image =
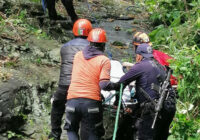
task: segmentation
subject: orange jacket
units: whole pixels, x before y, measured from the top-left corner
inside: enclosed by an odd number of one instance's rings
[[[110,61],[107,57],[103,55],[99,55],[90,59],[86,60],[83,55],[82,50],[75,55],[73,63],[72,77],[70,87],[69,87],[67,99],[78,98],[87,98],[100,101],[101,99],[99,82],[102,80],[110,80],[110,70],[111,68]]]

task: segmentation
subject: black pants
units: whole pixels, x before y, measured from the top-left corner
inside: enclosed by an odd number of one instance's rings
[[[173,105],[169,108],[164,105],[163,109],[161,110],[160,115],[161,118],[158,119],[156,123],[155,130],[154,140],[167,140],[169,133],[169,128],[172,121],[175,115],[176,109],[175,104]]]
[[[116,140],[133,140],[133,129],[132,124],[133,126],[133,121],[134,121],[131,115],[127,114],[123,115],[119,123],[119,126],[118,127]]]
[[[101,136],[105,135],[104,134],[103,121],[103,116],[102,103],[103,102],[94,100],[83,98],[75,98],[68,100],[68,101],[66,105],[66,123],[64,129],[67,130],[68,139],[71,140],[77,140],[79,139],[78,130],[79,132],[79,127],[81,124],[81,140],[100,140]]]
[[[149,104],[145,104],[142,108],[141,106],[139,116],[138,118],[135,125],[136,127],[136,140],[167,140],[169,133],[169,127],[172,121],[175,114],[175,108],[174,111],[170,111],[170,112],[164,108],[162,109],[156,122],[155,127],[154,129],[151,128],[155,114],[153,110],[153,106],[150,102]]]
[[[65,113],[65,105],[66,101],[67,91],[69,87],[69,86],[65,85],[67,86],[59,86],[56,92],[54,93],[53,98],[54,98],[52,106],[51,115],[51,126],[52,128],[51,133],[56,136],[55,137],[59,138],[62,132],[61,126],[63,114]]]
[[[131,113],[127,113],[123,114],[119,121],[119,123],[118,127],[116,140],[133,140],[135,136],[134,133],[135,135],[134,131],[135,131],[134,125],[136,121],[137,117],[136,119],[137,115],[136,117],[136,112],[139,106],[138,104],[133,104],[131,105],[127,105],[128,108],[131,108],[133,112]]]
[[[75,10],[73,4],[73,0],[61,0],[68,14],[71,18],[71,19],[74,23],[78,18],[78,17],[75,12]],[[50,19],[55,20],[58,18],[57,13],[55,7],[55,1],[57,0],[46,0],[47,4],[47,6],[49,17]]]

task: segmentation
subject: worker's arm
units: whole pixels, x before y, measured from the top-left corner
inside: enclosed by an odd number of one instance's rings
[[[100,80],[99,85],[101,89],[106,91],[115,90],[119,90],[120,88],[120,84],[119,83],[115,83],[111,82],[108,80],[104,80],[102,81],[101,82]]]
[[[142,73],[142,71],[139,63],[137,63],[133,66],[132,67],[125,75],[120,78],[119,83],[121,83],[125,86],[136,80]]]
[[[128,62],[123,62],[122,65],[124,67],[128,70],[130,70],[130,68],[135,64]]]

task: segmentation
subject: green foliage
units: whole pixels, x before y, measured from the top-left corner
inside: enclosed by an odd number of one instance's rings
[[[25,137],[21,136],[23,135],[17,134],[16,133],[11,131],[7,131],[7,135],[8,139],[14,138],[18,138],[23,139]]]
[[[29,0],[36,3],[40,3],[42,1],[40,0]]]
[[[40,58],[38,58],[35,60],[36,64],[41,65],[42,63],[42,59]]]
[[[178,113],[176,114],[176,118],[173,123],[172,133],[174,138],[177,140],[188,140],[189,138],[192,139],[200,138],[200,134],[197,133],[198,127],[200,127],[196,124],[200,123],[200,122],[196,122],[196,120],[194,119],[189,119],[186,114],[182,114]]]
[[[186,114],[177,112],[175,119],[173,123],[172,133],[173,137],[177,140],[185,140],[200,139],[200,135],[196,132],[200,127],[200,114],[199,116],[200,108],[200,79],[199,81],[200,73],[200,0],[144,0],[144,2],[146,9],[150,14],[150,19],[155,27],[155,29],[149,34],[154,48],[164,51],[170,55],[175,59],[170,61],[170,66],[174,72],[173,74],[178,78],[178,86],[179,100],[183,101],[185,105],[188,102],[194,105],[195,111],[196,113],[188,111]],[[177,107],[180,108],[180,106]]]
[[[152,14],[150,18],[153,21],[154,25],[164,24],[167,25],[171,25],[172,23],[175,25],[179,24],[180,23],[184,23],[187,19],[187,17],[185,17],[185,12],[186,12],[196,6],[198,6],[198,4],[199,0],[162,0],[145,0],[145,4],[147,5],[148,9],[148,11]]]
[[[0,34],[3,32],[6,25],[6,24],[3,18],[1,16],[0,19]]]
[[[4,19],[1,17],[0,18],[0,33],[4,32],[6,27],[6,26],[10,25],[15,26],[13,27],[17,30],[20,26],[21,29],[26,30],[24,31],[30,34],[33,34],[39,38],[48,39],[48,37],[46,33],[40,29],[39,29],[35,27],[34,27],[28,23],[29,21],[27,19],[27,11],[25,10],[21,10],[18,15],[10,15],[8,18]],[[7,15],[9,14],[7,13],[6,13]]]
[[[111,6],[114,6],[115,2],[112,0],[102,0],[102,4],[105,5],[109,6],[107,5]]]
[[[173,68],[175,74],[178,78],[180,74],[183,78],[179,79],[179,85],[178,87],[180,98],[185,101],[189,101],[195,104],[195,105],[199,105],[200,97],[200,92],[199,94],[200,89],[199,87],[200,83],[199,79],[194,77],[200,77],[200,65],[199,67],[200,61],[200,39],[199,41],[200,35],[200,27],[199,29],[200,21],[200,17],[199,19],[200,12],[197,7],[191,8],[189,12],[182,12],[184,4],[180,4],[184,1],[179,1],[175,2],[171,0],[164,2],[161,0],[156,4],[162,4],[167,2],[167,5],[173,6],[178,4],[175,12],[171,11],[170,15],[165,21],[169,20],[172,15],[174,20],[170,20],[170,24],[168,26],[161,24],[154,29],[150,34],[151,40],[154,44],[154,48],[164,50],[166,51],[174,57],[174,61],[171,61],[171,68]],[[174,16],[175,15],[179,15],[181,11],[188,20],[183,23],[180,22],[180,16]],[[175,8],[173,7],[168,6],[164,7],[167,12],[171,10],[167,8]],[[193,1],[193,6],[198,4]],[[200,8],[200,3],[198,5]],[[151,15],[154,16],[154,14]]]
[[[176,52],[175,52],[174,56],[176,60],[173,60],[171,63],[171,67],[178,78],[179,75],[181,75],[181,78],[179,78],[179,84],[178,88],[180,97],[181,100],[185,101],[189,101],[193,103],[198,106],[199,104],[200,106],[200,79],[199,81],[200,73],[200,49],[194,46],[193,47],[189,47],[183,46],[182,49]]]
[[[24,119],[22,120],[28,120],[28,115],[23,113],[20,113],[19,116],[20,116]]]
[[[200,138],[200,133],[198,132],[200,127],[200,119],[195,119],[194,116],[197,115],[198,111],[197,112],[198,107],[194,108],[194,106],[188,102],[182,103],[184,102],[179,101],[177,107],[177,113],[172,125],[172,129],[171,129],[173,136],[176,140],[195,140]]]
[[[16,62],[10,61],[11,62],[7,62],[3,65],[6,67],[10,67],[9,68],[18,66],[16,64]]]

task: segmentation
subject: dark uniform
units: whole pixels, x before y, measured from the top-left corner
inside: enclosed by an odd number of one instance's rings
[[[74,56],[76,53],[84,48],[89,45],[89,42],[85,39],[77,37],[77,38],[74,39],[65,44],[61,49],[61,65],[60,74],[59,85],[57,91],[54,93],[53,98],[54,99],[53,101],[51,113],[51,123],[52,129],[51,133],[49,137],[53,137],[59,139],[62,132],[61,125],[63,115],[65,111],[65,107],[66,99],[67,92],[71,81],[71,76],[73,61]]]
[[[68,14],[71,18],[72,22],[75,22],[78,18],[77,14],[75,12],[73,4],[73,0],[61,0]],[[46,0],[47,7],[49,16],[50,19],[55,20],[59,19],[59,18],[58,16],[55,8],[55,4],[56,0]]]
[[[151,89],[151,84],[153,83],[157,85],[160,85],[159,81],[157,77],[158,77],[159,74],[162,81],[165,79],[166,73],[164,69],[153,59],[152,50],[148,44],[141,44],[138,48],[135,54],[139,54],[143,56],[143,58],[140,62],[136,63],[123,77],[122,76],[119,82],[124,84],[125,86],[132,82],[132,81],[136,81],[136,98],[139,102],[140,106],[136,112],[137,114],[137,119],[135,124],[136,132],[136,139],[139,140],[167,140],[169,128],[169,126],[172,120],[175,113],[175,105],[171,107],[172,106],[168,107],[172,110],[167,111],[164,107],[159,115],[163,118],[159,118],[154,129],[151,128],[155,114],[154,109],[154,105],[146,99],[140,89],[141,88],[147,92],[150,97],[154,100],[158,100],[159,99],[159,95],[158,94],[155,90]],[[170,94],[173,95],[173,92]]]

